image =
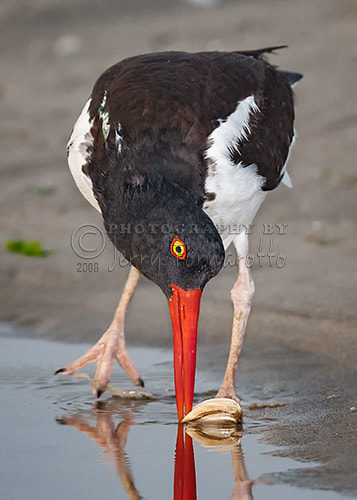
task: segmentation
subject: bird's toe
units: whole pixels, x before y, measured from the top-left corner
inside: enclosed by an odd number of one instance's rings
[[[136,386],[143,387],[143,389],[145,385],[143,380],[140,376],[139,379],[138,377],[135,383]]]
[[[97,380],[93,378],[92,383],[92,391],[93,395],[97,398],[100,398],[103,393],[105,392],[107,384],[103,384]]]
[[[61,374],[65,374],[66,370],[65,366],[64,368],[61,368],[55,371],[54,374],[54,375]]]

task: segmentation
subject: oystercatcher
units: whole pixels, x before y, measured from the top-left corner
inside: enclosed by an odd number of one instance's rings
[[[171,52],[155,53],[128,58],[112,66],[100,76],[74,127],[68,146],[68,162],[75,181],[83,196],[102,214],[108,237],[132,265],[130,273],[112,323],[97,343],[83,356],[55,373],[71,374],[93,361],[97,361],[97,370],[92,385],[94,395],[98,397],[103,393],[112,371],[115,357],[136,386],[144,384],[126,351],[124,332],[125,314],[141,273],[159,286],[168,300],[173,329],[174,367],[177,409],[179,420],[192,409],[195,374],[197,325],[201,293],[207,282],[219,272],[224,262],[225,250],[233,242],[239,258],[239,275],[231,291],[234,313],[231,346],[224,379],[217,396],[239,401],[235,386],[236,371],[254,291],[254,284],[246,261],[248,242],[246,231],[240,229],[250,224],[268,192],[283,182],[290,185],[286,164],[294,137],[294,109],[292,87],[303,75],[280,70],[269,64],[264,55],[284,46],[239,52],[205,52],[197,53]]]

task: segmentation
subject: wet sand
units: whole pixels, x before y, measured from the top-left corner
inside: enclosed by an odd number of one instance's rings
[[[355,218],[357,182],[355,152],[356,124],[357,11],[354,0],[212,2],[211,7],[194,6],[188,2],[148,1],[114,2],[36,0],[29,2],[8,2],[0,7],[0,47],[2,59],[0,97],[3,113],[0,136],[1,156],[0,241],[11,239],[41,240],[45,248],[56,250],[56,254],[44,259],[32,259],[11,254],[0,248],[0,319],[22,328],[15,333],[68,342],[93,342],[109,323],[129,269],[116,260],[109,243],[97,257],[88,261],[88,252],[78,252],[78,227],[95,228],[87,246],[99,250],[103,238],[100,218],[78,192],[66,167],[65,146],[71,129],[99,73],[115,61],[130,55],[157,50],[247,49],[285,43],[290,46],[270,59],[283,68],[303,72],[304,78],[296,88],[296,125],[298,137],[288,168],[295,188],[280,187],[269,195],[255,221],[251,244],[256,292],[238,377],[239,391],[244,400],[273,400],[277,393],[286,406],[254,411],[273,421],[263,435],[267,443],[274,446],[284,445],[283,454],[304,461],[316,460],[318,467],[274,475],[274,481],[357,494],[355,474],[356,452],[351,443],[356,436],[356,391],[357,276],[355,269],[357,223]],[[203,298],[199,338],[199,363],[216,371],[218,388],[226,358],[232,311],[228,293],[237,273],[233,255],[220,275],[209,284]],[[130,345],[170,346],[171,340],[169,317],[164,297],[144,278],[128,314],[127,335]],[[272,250],[276,255],[270,262],[266,254]],[[287,224],[281,235],[276,224]],[[87,263],[99,264],[94,270]]]

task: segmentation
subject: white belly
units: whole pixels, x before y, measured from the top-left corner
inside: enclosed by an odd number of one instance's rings
[[[225,167],[217,165],[213,172],[209,173],[205,184],[206,192],[215,193],[215,198],[211,201],[205,202],[203,208],[213,221],[222,238],[225,247],[226,249],[236,235],[247,231],[249,226],[252,222],[259,208],[268,193],[261,190],[264,180],[261,176],[256,173],[256,167],[253,165],[246,167],[240,165],[226,164]]]

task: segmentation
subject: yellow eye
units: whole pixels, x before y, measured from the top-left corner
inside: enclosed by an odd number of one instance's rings
[[[173,256],[181,260],[184,260],[186,256],[186,246],[183,241],[178,238],[174,238],[171,243],[170,248],[170,250]]]

